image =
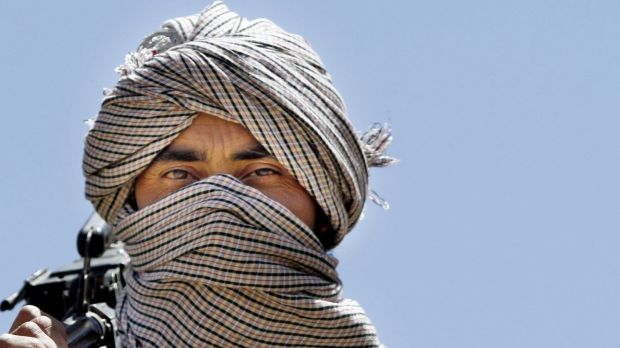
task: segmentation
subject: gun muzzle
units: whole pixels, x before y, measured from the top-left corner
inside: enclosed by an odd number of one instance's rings
[[[5,311],[13,309],[17,303],[21,301],[24,297],[25,291],[23,287],[21,290],[10,295],[6,298],[0,303],[0,311]]]
[[[27,278],[25,279],[24,284],[20,290],[12,294],[3,300],[0,304],[0,311],[5,311],[13,309],[15,305],[25,298],[26,294],[26,286],[30,285],[31,286],[43,277],[49,275],[49,271],[47,268],[43,268],[36,271]]]

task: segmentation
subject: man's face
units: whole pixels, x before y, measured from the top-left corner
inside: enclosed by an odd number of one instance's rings
[[[243,183],[260,191],[267,196],[285,206],[311,229],[315,228],[317,212],[315,201],[290,173],[258,143],[256,139],[241,125],[202,113],[196,117],[191,126],[186,129],[166,148],[158,155],[144,172],[135,181],[135,197],[138,209],[146,206],[189,184],[216,174],[228,174],[236,177]]]

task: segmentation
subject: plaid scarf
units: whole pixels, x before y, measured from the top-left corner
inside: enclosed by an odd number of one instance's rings
[[[336,259],[326,253],[312,231],[291,212],[254,189],[227,175],[216,175],[188,186],[136,212],[128,211],[115,228],[116,235],[126,243],[125,248],[131,256],[131,265],[126,277],[126,290],[119,301],[118,314],[124,345],[132,347],[141,345],[158,346],[272,347],[277,346],[302,347],[373,347],[378,345],[375,330],[359,305],[353,301],[340,299],[340,284],[336,272]]]
[[[128,202],[135,178],[189,125],[200,111],[243,125],[299,182],[317,202],[329,220],[336,244],[351,230],[359,218],[368,192],[368,167],[390,165],[396,160],[383,154],[391,139],[389,128],[376,126],[359,138],[347,118],[343,103],[317,55],[302,37],[285,32],[268,20],[247,21],[218,1],[199,14],[170,20],[142,42],[137,51],[129,54],[117,70],[121,77],[114,89],[107,91],[100,111],[86,139],[83,167],[86,183],[86,195],[101,216],[113,224],[116,237],[126,242],[132,265],[126,275],[128,285],[117,314],[126,345],[303,346],[376,346],[377,340],[368,319],[354,302],[339,299],[340,285],[334,269],[336,261],[321,249],[315,236],[287,209],[229,177],[212,177],[185,188],[152,205],[135,212]],[[370,199],[385,205],[371,190]]]

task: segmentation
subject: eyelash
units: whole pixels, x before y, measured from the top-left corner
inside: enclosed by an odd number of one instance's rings
[[[163,176],[165,178],[173,180],[184,180],[188,179],[188,177],[193,176],[189,171],[181,169],[173,169],[164,173]],[[180,173],[185,177],[181,178],[169,177],[169,175],[173,174],[174,173]]]

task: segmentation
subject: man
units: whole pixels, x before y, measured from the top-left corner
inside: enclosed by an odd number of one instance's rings
[[[390,141],[389,130],[377,126],[359,139],[347,118],[343,104],[319,58],[301,37],[286,32],[267,20],[247,21],[217,2],[198,14],[166,21],[160,30],[147,37],[136,52],[129,54],[118,70],[121,77],[114,89],[109,91],[86,142],[83,166],[86,183],[86,195],[101,216],[111,224],[116,237],[124,242],[132,261],[125,275],[126,286],[117,306],[117,319],[124,346],[307,347],[371,347],[380,345],[374,328],[357,302],[340,298],[341,286],[335,269],[337,260],[326,252],[336,246],[358,221],[367,193],[368,167],[390,165],[395,159],[382,154]],[[24,307],[8,334],[3,336],[0,347],[35,344],[63,346],[65,338],[62,326],[33,307]]]

